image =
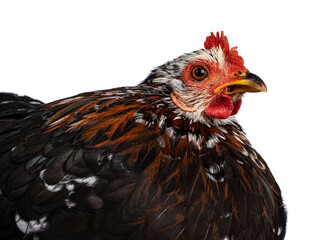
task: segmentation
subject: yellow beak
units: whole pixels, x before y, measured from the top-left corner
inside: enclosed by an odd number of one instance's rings
[[[260,77],[247,71],[246,74],[243,79],[241,79],[226,83],[216,88],[214,91],[215,94],[219,93],[222,89],[227,88],[227,90],[226,94],[231,95],[236,93],[255,92],[267,92],[267,88],[265,84]]]

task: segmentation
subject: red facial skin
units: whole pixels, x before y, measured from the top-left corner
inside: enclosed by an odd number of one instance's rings
[[[232,62],[230,63],[226,62],[226,64],[223,68],[219,68],[218,64],[213,61],[207,60],[197,60],[190,63],[185,69],[182,75],[182,79],[187,86],[193,88],[200,90],[209,89],[213,96],[211,102],[205,110],[205,113],[210,117],[221,119],[225,119],[232,115],[237,114],[240,108],[241,104],[241,98],[235,102],[233,102],[230,96],[226,94],[226,89],[222,89],[219,93],[214,94],[216,88],[226,83],[230,82],[235,81],[243,77],[243,74],[248,70],[241,64]],[[205,69],[207,73],[207,75],[203,80],[199,81],[195,80],[192,76],[191,72],[194,67],[198,67],[199,66]]]

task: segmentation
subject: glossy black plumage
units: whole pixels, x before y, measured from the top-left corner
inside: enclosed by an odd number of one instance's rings
[[[45,230],[35,233],[41,239],[202,239],[215,239],[215,236],[237,236],[233,239],[245,239],[249,232],[253,236],[249,239],[282,239],[285,230],[277,237],[272,237],[272,228],[264,233],[258,233],[258,229],[269,227],[284,227],[285,215],[280,196],[274,195],[265,181],[269,182],[276,192],[280,194],[279,190],[271,175],[261,173],[260,169],[248,162],[227,142],[221,142],[221,147],[227,150],[220,155],[213,151],[200,151],[192,146],[179,150],[178,145],[186,129],[180,129],[170,147],[178,152],[177,156],[172,156],[171,164],[164,162],[156,174],[146,172],[146,168],[161,154],[166,151],[156,146],[157,132],[153,133],[156,123],[146,126],[130,119],[107,136],[99,131],[89,140],[81,140],[82,129],[72,132],[66,130],[66,126],[77,120],[71,119],[69,123],[49,132],[48,120],[58,111],[69,105],[56,106],[52,104],[42,106],[32,104],[20,115],[10,107],[0,116],[3,123],[8,117],[11,121],[1,128],[0,136],[1,148],[1,187],[2,191],[0,204],[1,218],[1,239],[23,239],[24,235],[16,226],[16,212],[26,222],[46,216],[49,227],[45,226]],[[108,139],[113,142],[140,124],[147,132],[140,137],[141,143],[129,138],[115,147],[107,145],[100,147],[93,146]],[[220,171],[213,171],[212,175],[216,180],[212,183],[200,180],[200,161],[206,169],[213,164]],[[82,100],[78,100],[77,107],[68,107],[56,118],[60,118],[89,102],[84,94]],[[249,182],[241,181],[241,174],[235,170],[239,164],[235,160],[241,160]],[[279,212],[265,219],[259,213],[263,207],[268,208],[263,210],[269,214],[279,207]],[[185,165],[182,172],[179,163],[184,158],[194,160]],[[94,109],[89,109],[78,115],[78,121]],[[237,217],[232,213],[235,200],[238,206]],[[16,102],[31,100],[11,95]],[[251,171],[258,171],[262,176],[255,180]],[[181,171],[177,177],[171,175],[177,168]],[[238,125],[231,125],[230,129],[242,130]],[[89,183],[92,176],[97,176],[96,183]],[[134,156],[137,162],[131,166],[129,162]],[[200,133],[203,127],[194,124]],[[248,144],[246,150],[255,152]],[[55,188],[49,191],[45,184]],[[265,188],[259,196],[259,187]],[[167,125],[172,120],[168,114]],[[265,162],[257,155],[259,160],[265,166]],[[90,101],[96,101],[97,95]],[[228,193],[225,191],[228,182]],[[28,238],[33,239],[31,232]],[[158,132],[166,132],[160,128]],[[2,98],[9,96],[1,94]],[[259,186],[255,181],[261,181]],[[125,151],[132,148],[131,152]],[[135,152],[137,145],[139,149]]]

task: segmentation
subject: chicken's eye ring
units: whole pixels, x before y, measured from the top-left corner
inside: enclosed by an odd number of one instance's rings
[[[195,66],[191,71],[191,77],[196,81],[203,81],[206,77],[207,79],[208,74],[207,70],[205,70],[207,69],[201,66]]]

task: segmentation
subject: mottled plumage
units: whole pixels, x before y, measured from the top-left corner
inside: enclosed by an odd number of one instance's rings
[[[239,110],[243,93],[264,90],[265,86],[258,77],[246,71],[237,53],[228,54],[236,49],[230,49],[226,38],[217,34],[206,40],[205,48],[182,56],[153,70],[146,80],[137,86],[87,93],[45,104],[33,99],[5,93],[0,95],[0,239],[106,239],[110,240],[131,239],[175,239],[284,239],[286,216],[279,188],[264,160],[251,146],[242,129],[233,116]],[[209,82],[212,73],[211,66],[218,66],[214,71],[219,72],[208,85],[198,87],[198,79],[194,84],[186,71],[190,65],[198,77],[204,72],[193,68],[203,65],[207,75],[205,81]],[[227,71],[234,68],[237,75],[233,86],[224,76],[229,76]],[[241,81],[249,78],[261,85],[251,85]]]

